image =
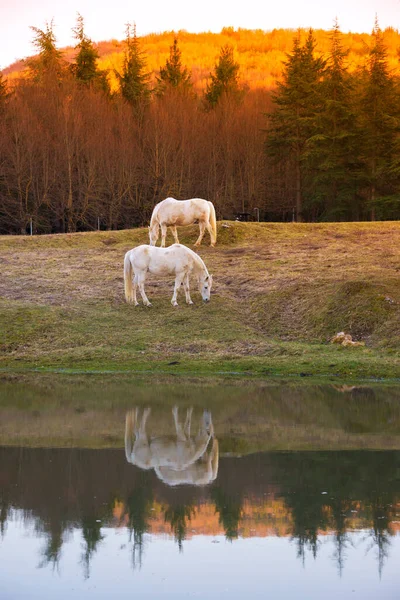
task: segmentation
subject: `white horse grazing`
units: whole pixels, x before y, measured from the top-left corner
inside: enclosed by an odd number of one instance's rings
[[[186,226],[198,222],[200,230],[200,234],[194,246],[200,245],[206,228],[210,234],[211,242],[211,246],[215,245],[217,237],[216,215],[214,206],[211,202],[200,198],[196,198],[185,200],[177,200],[169,196],[155,206],[152,213],[149,229],[150,244],[155,245],[159,236],[159,229],[161,228],[162,239],[161,242],[161,247],[165,247],[165,241],[167,233],[167,227],[170,227],[174,237],[175,243],[179,243],[176,226]]]
[[[171,302],[173,306],[177,306],[177,295],[179,288],[183,284],[187,303],[192,305],[189,288],[189,277],[192,272],[198,278],[199,290],[204,301],[209,301],[212,284],[212,277],[203,261],[195,252],[183,245],[174,244],[167,248],[163,248],[146,245],[141,245],[127,252],[124,259],[124,281],[126,302],[138,305],[136,293],[138,287],[145,306],[151,306],[144,290],[144,283],[148,272],[160,275],[175,274],[175,282],[174,291]]]
[[[211,451],[207,452],[210,441],[214,435],[211,414],[204,410],[198,433],[193,439],[190,432],[191,426],[192,408],[187,409],[186,419],[183,428],[179,421],[178,414],[178,407],[175,406],[172,410],[175,427],[175,435],[164,435],[149,437],[146,431],[146,423],[151,411],[150,407],[145,409],[140,420],[138,408],[127,412],[125,426],[125,451],[127,462],[146,470],[154,469],[158,478],[170,485],[189,483],[196,485],[204,485],[216,478],[218,470],[218,443],[213,443]],[[199,461],[205,465],[199,468]]]

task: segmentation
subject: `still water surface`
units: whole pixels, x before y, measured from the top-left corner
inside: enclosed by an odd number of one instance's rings
[[[99,387],[94,379],[69,386],[69,382],[7,381],[0,384],[0,600],[44,598],[206,598],[327,598],[399,598],[400,576],[400,389],[395,387],[345,386],[246,385],[216,384],[213,392],[196,382],[127,382],[103,381]]]

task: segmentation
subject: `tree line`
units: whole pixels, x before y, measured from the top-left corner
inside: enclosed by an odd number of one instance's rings
[[[399,451],[297,452],[274,452],[243,457],[239,460],[225,458],[216,481],[208,487],[180,486],[172,490],[159,482],[154,474],[125,464],[121,471],[121,450],[102,452],[78,449],[37,449],[1,448],[0,454],[5,476],[0,495],[0,537],[7,536],[7,524],[15,519],[16,510],[28,516],[35,526],[29,528],[45,539],[41,565],[51,564],[55,566],[60,562],[67,532],[73,529],[80,530],[83,538],[81,561],[86,578],[90,572],[90,565],[103,537],[104,528],[115,526],[115,507],[119,506],[120,522],[129,531],[133,567],[141,567],[146,533],[151,531],[155,516],[168,525],[177,545],[181,549],[192,528],[191,521],[199,512],[201,506],[210,505],[228,541],[246,537],[246,528],[254,515],[262,530],[265,526],[276,528],[280,535],[290,534],[298,558],[304,563],[307,554],[318,559],[324,533],[330,533],[335,549],[334,560],[341,575],[345,569],[347,552],[352,543],[351,538],[355,531],[361,531],[376,559],[380,577],[390,552],[391,540],[398,532],[399,481],[397,475],[400,465]],[[71,474],[69,478],[64,477],[67,468]],[[276,498],[268,500],[271,490]],[[330,493],[321,495],[321,489]]]
[[[27,73],[12,88],[0,73],[0,234],[73,232],[97,229],[117,229],[148,224],[153,206],[168,195],[178,198],[203,197],[213,201],[219,218],[251,218],[306,221],[400,219],[400,77],[389,69],[384,36],[376,20],[366,64],[350,73],[338,24],[330,31],[330,52],[325,58],[318,55],[312,29],[303,40],[300,30],[294,34],[293,46],[283,66],[283,76],[274,89],[250,89],[242,78],[232,45],[223,45],[204,91],[196,93],[189,68],[182,64],[178,35],[174,40],[165,63],[156,74],[150,73],[135,26],[127,25],[122,70],[113,72],[119,89],[111,91],[108,72],[99,68],[97,49],[85,32],[83,18],[79,15],[74,29],[76,58],[68,64],[56,43],[52,22],[44,30],[32,28],[37,55],[27,60]]]

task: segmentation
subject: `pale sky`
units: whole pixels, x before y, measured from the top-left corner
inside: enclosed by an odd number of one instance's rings
[[[335,0],[329,3],[322,0],[241,0],[202,0],[198,3],[181,0],[141,0],[135,3],[131,0],[0,0],[0,70],[15,61],[36,53],[32,43],[33,33],[29,26],[45,29],[46,23],[53,19],[58,48],[76,44],[72,32],[78,11],[84,19],[86,34],[95,42],[113,39],[123,40],[125,36],[125,26],[127,22],[136,23],[137,35],[184,30],[195,33],[208,31],[218,33],[224,27],[270,30],[277,28],[296,29],[300,27],[330,30],[336,17],[343,33],[350,31],[371,33],[376,15],[382,30],[389,26],[400,30],[400,0]]]

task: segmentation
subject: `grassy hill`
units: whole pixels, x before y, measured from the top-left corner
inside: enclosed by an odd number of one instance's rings
[[[147,243],[147,229],[28,237],[0,237],[0,370],[38,369],[84,371],[147,371],[157,373],[194,373],[199,374],[235,373],[262,376],[283,375],[343,378],[400,378],[400,222],[297,224],[219,222],[217,247],[211,248],[206,240],[198,251],[215,278],[211,302],[204,305],[193,281],[191,286],[194,306],[186,306],[182,292],[177,309],[170,306],[173,279],[150,276],[145,289],[154,306],[150,308],[129,306],[124,302],[122,269],[124,252],[140,243]],[[344,347],[330,343],[331,336],[342,330],[366,345],[357,347]],[[190,246],[197,238],[197,226],[180,230],[180,241]]]

